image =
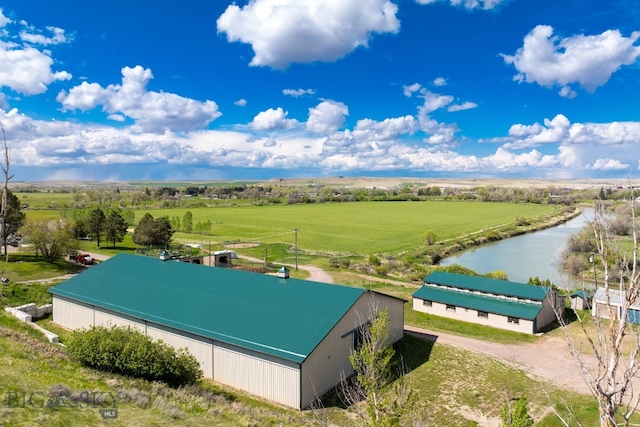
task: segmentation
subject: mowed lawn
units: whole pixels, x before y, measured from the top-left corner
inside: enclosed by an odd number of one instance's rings
[[[147,211],[155,217],[165,216],[182,218],[187,210],[192,212],[194,222],[211,220],[212,225],[211,236],[193,236],[194,240],[218,242],[227,241],[269,243],[281,242],[294,244],[294,229],[298,228],[298,246],[303,250],[361,254],[376,253],[392,253],[416,248],[422,245],[421,234],[428,229],[434,230],[439,240],[445,240],[491,227],[514,223],[516,216],[532,218],[552,212],[558,208],[554,206],[501,203],[427,201],[423,202],[368,202],[254,206],[246,206],[211,208],[199,208],[139,210],[135,212],[137,222]]]

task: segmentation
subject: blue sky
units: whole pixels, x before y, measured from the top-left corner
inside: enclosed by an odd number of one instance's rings
[[[487,177],[583,178],[638,177],[640,162],[640,4],[634,0],[261,0],[230,2],[216,1],[88,1],[0,0],[0,116],[11,152],[11,168],[16,180],[198,180],[336,176]]]

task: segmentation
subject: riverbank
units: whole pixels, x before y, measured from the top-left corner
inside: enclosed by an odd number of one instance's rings
[[[555,227],[571,220],[577,217],[582,213],[581,209],[576,207],[570,211],[563,209],[559,215],[554,214],[544,216],[539,219],[532,219],[529,224],[525,224],[519,225],[515,223],[507,224],[478,231],[478,232],[456,238],[454,243],[448,246],[442,247],[444,241],[435,243],[441,247],[439,252],[440,258],[433,263],[436,264],[442,259],[456,255],[473,248],[481,246],[498,241]]]

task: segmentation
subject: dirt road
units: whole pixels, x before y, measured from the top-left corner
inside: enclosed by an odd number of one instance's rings
[[[333,278],[325,271],[319,267],[311,265],[302,265],[298,264],[298,269],[304,270],[309,272],[311,274],[307,280],[326,283],[334,283]],[[240,255],[238,255],[239,258],[253,262],[259,263],[263,263],[263,260],[256,258]],[[295,268],[295,264],[281,264],[286,266]]]
[[[441,344],[448,345],[480,353],[522,370],[531,378],[547,380],[561,388],[589,395],[589,390],[585,384],[575,362],[571,357],[565,339],[545,336],[535,343],[528,343],[513,345],[493,343],[471,338],[427,330],[405,325],[405,332],[421,338]],[[590,366],[594,366],[596,361],[593,357],[587,359]]]

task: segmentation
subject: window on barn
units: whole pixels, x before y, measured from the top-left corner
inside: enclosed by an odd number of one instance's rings
[[[431,307],[432,305],[432,301],[428,300],[423,300],[423,305],[426,306]]]
[[[446,306],[446,310],[448,311],[452,311],[455,312],[456,310],[456,306],[454,305],[447,304]]]
[[[478,314],[477,312],[478,317],[487,318],[488,318],[488,312],[482,311],[478,311]]]
[[[362,325],[354,330],[353,337],[354,340],[353,345],[353,350],[356,351],[360,350],[364,342],[364,337],[365,329],[369,326],[365,325]]]
[[[508,323],[519,324],[519,318],[513,317],[508,317]]]

